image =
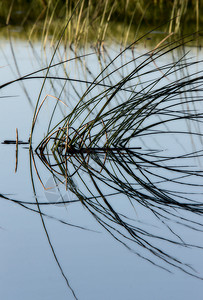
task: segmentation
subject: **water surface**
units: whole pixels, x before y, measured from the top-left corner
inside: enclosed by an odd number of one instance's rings
[[[177,270],[171,274],[138,257],[115,240],[97,223],[80,202],[67,205],[49,205],[40,207],[44,213],[53,217],[91,230],[85,230],[64,224],[48,217],[44,219],[54,248],[59,261],[70,283],[78,298],[90,300],[97,299],[157,299],[199,299],[203,291],[202,282]],[[0,264],[1,268],[0,275],[0,294],[2,299],[72,299],[72,294],[67,287],[53,256],[39,215],[5,199],[1,199],[0,221],[1,231]],[[0,108],[0,134],[1,142],[7,139],[15,140],[15,131],[18,127],[19,140],[28,141],[34,109],[43,79],[35,79],[9,85],[1,90]],[[15,174],[16,156],[16,146],[0,144],[1,177],[0,186],[0,193],[12,199],[34,203],[35,201],[30,175],[29,152],[26,145],[19,145],[18,154],[18,168]],[[16,58],[21,76],[47,65],[50,53],[45,57],[39,45],[35,44],[34,51],[22,42],[18,42],[14,45]],[[141,207],[135,213],[124,195],[117,195],[111,198],[112,204],[116,209],[135,219],[135,225],[144,222],[144,228],[154,228],[155,232],[160,225],[150,212],[147,216]],[[1,84],[19,77],[9,42],[1,40]],[[45,103],[35,130],[33,146],[37,146],[46,133],[47,127],[55,99],[51,99]],[[75,82],[76,92],[68,86],[61,96],[68,106],[66,109],[62,103],[58,108],[55,118],[59,121],[77,101],[77,90],[81,94],[87,87],[82,84]],[[184,261],[192,263],[201,272],[203,268],[203,253],[201,249],[184,249],[175,247],[175,254]],[[49,203],[60,199],[56,190],[45,191],[34,173],[35,190],[39,201]],[[66,65],[70,77],[81,78],[91,79],[91,76],[86,74],[81,63],[72,62]],[[194,243],[201,239],[202,233],[192,232],[185,227],[177,228],[178,232],[187,240]],[[41,99],[48,94],[58,97],[61,90],[62,82],[53,81],[54,87],[48,82],[43,92]],[[52,185],[52,176],[36,156],[38,170],[46,186]],[[88,59],[89,66],[93,73],[97,74],[100,67],[95,54]],[[170,140],[162,135],[165,151],[174,141],[173,136]],[[74,200],[73,194],[62,189],[63,196],[69,200]],[[119,50],[114,47],[108,51],[113,57]],[[65,76],[59,68],[52,71]],[[185,147],[192,147],[187,139]],[[173,252],[172,245],[167,245],[168,249]],[[135,55],[139,55],[140,51],[146,51],[138,49]],[[132,54],[128,51],[124,59]],[[130,66],[123,72],[130,72]],[[165,63],[165,59],[161,59],[160,64]],[[36,210],[36,206],[27,205]],[[171,61],[169,55],[166,62]],[[157,240],[157,245],[163,243]]]

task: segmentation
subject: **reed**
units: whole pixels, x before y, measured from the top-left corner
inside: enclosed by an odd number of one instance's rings
[[[122,50],[116,57],[106,60],[107,52],[105,58],[102,52],[98,51],[99,61],[103,69],[92,81],[81,80],[81,84],[88,86],[84,93],[80,96],[73,109],[57,124],[50,123],[45,137],[36,148],[37,155],[56,181],[63,185],[75,195],[74,201],[79,201],[101,225],[119,242],[139,256],[162,268],[169,270],[174,267],[197,278],[201,278],[188,264],[183,262],[165,249],[166,244],[185,247],[201,247],[201,245],[193,245],[182,240],[181,236],[173,230],[173,225],[178,223],[194,230],[202,230],[202,224],[193,221],[193,215],[201,215],[203,211],[202,202],[198,199],[202,188],[201,181],[203,175],[198,163],[202,158],[201,144],[202,140],[201,126],[203,113],[200,107],[203,78],[201,71],[182,76],[177,80],[172,79],[175,74],[182,74],[187,70],[191,70],[195,65],[199,65],[203,62],[187,60],[184,54],[176,61],[159,66],[160,59],[182,47],[191,40],[191,36],[187,36],[175,42],[164,43],[146,53],[136,56],[131,50],[133,45]],[[156,217],[164,227],[168,228],[168,237],[148,231],[143,226],[136,226],[133,222],[129,221],[128,216],[118,212],[112,204],[114,197],[122,196],[131,203],[133,210],[141,207]],[[40,113],[47,98],[39,105],[34,120],[35,125]],[[64,105],[63,92],[56,98],[56,103]],[[183,135],[188,144],[187,149],[180,145]],[[133,57],[124,63],[123,57],[130,53]],[[172,136],[172,142],[165,144],[167,140],[166,136]],[[163,242],[163,248],[156,245],[158,240]],[[73,84],[70,78],[64,78],[68,84]],[[39,179],[43,185],[43,180],[38,172]],[[61,199],[56,205],[65,202]],[[156,259],[149,258],[152,253]],[[56,76],[54,80],[62,80]]]

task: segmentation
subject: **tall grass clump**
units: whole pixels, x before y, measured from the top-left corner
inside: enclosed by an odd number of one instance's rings
[[[99,223],[109,233],[119,242],[139,256],[162,268],[169,270],[175,267],[193,276],[201,278],[190,265],[184,262],[168,250],[168,246],[188,248],[193,247],[202,248],[202,245],[187,242],[181,236],[181,227],[196,231],[202,231],[202,223],[196,220],[203,213],[202,194],[202,115],[201,98],[203,79],[201,68],[202,61],[189,60],[185,51],[187,42],[191,42],[191,36],[187,36],[174,42],[165,42],[150,51],[137,54],[133,44],[113,56],[104,45],[103,50],[95,53],[101,70],[97,73],[88,66],[88,56],[82,56],[77,59],[87,60],[85,64],[88,75],[84,79],[46,75],[45,80],[63,81],[61,92],[54,96],[56,103],[45,136],[35,150],[41,161],[50,172],[57,186],[62,185],[74,195],[73,199],[66,201],[62,198],[54,204],[59,205],[69,203],[80,202]],[[135,210],[137,214],[152,216],[159,225],[159,230],[146,228],[145,224],[139,224],[129,216],[117,210],[116,199],[121,199],[132,206],[131,214]],[[33,136],[44,105],[48,100],[47,96],[43,100],[39,100],[33,120]],[[71,107],[61,121],[55,122],[56,107],[65,105]],[[180,49],[183,53],[177,60],[166,63],[165,58],[172,54],[177,57]],[[72,88],[75,94],[70,102],[66,101],[66,91]],[[37,169],[36,158],[32,154],[32,161],[43,186],[45,186],[44,181]],[[80,83],[82,94],[73,85]],[[38,207],[48,204],[38,202]],[[30,75],[24,79],[33,79]],[[164,227],[167,232],[162,233]]]

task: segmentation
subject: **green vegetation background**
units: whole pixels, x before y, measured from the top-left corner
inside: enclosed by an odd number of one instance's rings
[[[111,40],[115,40],[119,41],[125,37],[126,41],[131,41],[135,39],[138,33],[143,34],[162,24],[166,25],[160,29],[159,33],[170,34],[170,33],[181,34],[189,34],[200,31],[199,36],[201,36],[201,32],[203,21],[203,5],[201,0],[81,0],[72,20],[67,39],[71,42],[76,41],[80,43],[96,41],[101,41],[107,38]],[[13,31],[18,32],[18,35],[25,38],[30,37],[40,38],[43,32],[47,31],[47,34],[57,37],[60,28],[61,30],[65,23],[70,16],[77,1],[71,0],[0,0],[0,20],[1,34],[5,35],[5,28],[9,26]]]

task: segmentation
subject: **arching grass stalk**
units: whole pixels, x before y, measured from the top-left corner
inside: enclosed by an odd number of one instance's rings
[[[163,45],[132,60],[113,69],[115,65],[111,62],[107,63],[108,72],[106,76],[98,74],[73,109],[61,122],[55,125],[37,147],[36,152],[43,163],[57,181],[63,183],[75,196],[74,201],[80,201],[95,219],[119,242],[139,256],[161,267],[170,271],[173,266],[188,274],[202,279],[190,265],[180,260],[168,251],[167,245],[202,248],[202,245],[187,242],[173,229],[174,224],[198,231],[203,231],[203,224],[195,220],[194,216],[201,216],[203,212],[203,204],[201,200],[203,172],[199,163],[202,159],[202,122],[203,114],[201,104],[201,94],[203,90],[203,75],[202,71],[194,71],[194,67],[198,65],[201,70],[202,61],[188,61],[185,54],[174,62],[160,64],[160,60],[173,51],[177,50],[178,45],[173,42],[167,45]],[[128,199],[134,210],[142,210],[156,219],[166,230],[164,234],[160,231],[153,233],[154,228],[146,229],[144,225],[138,225],[125,214],[117,211],[115,200],[122,197]],[[185,76],[174,81],[174,74],[188,68]],[[117,70],[122,77],[115,82],[115,77]],[[125,69],[127,65],[130,70],[126,75]],[[97,91],[92,98],[90,91]],[[195,150],[191,141],[195,142]]]

